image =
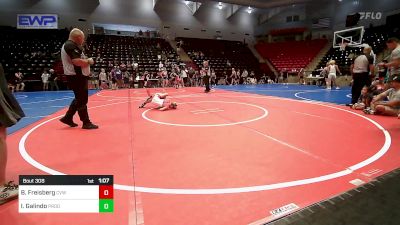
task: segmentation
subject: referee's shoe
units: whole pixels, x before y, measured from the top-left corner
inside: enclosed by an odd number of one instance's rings
[[[91,123],[87,123],[83,124],[82,129],[98,129],[99,128],[98,125],[96,125],[90,122]]]

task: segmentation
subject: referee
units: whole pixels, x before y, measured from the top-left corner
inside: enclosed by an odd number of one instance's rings
[[[64,117],[60,119],[61,122],[70,126],[71,127],[75,127],[79,125],[73,122],[73,117],[77,111],[80,119],[83,122],[82,129],[96,129],[99,127],[90,121],[87,108],[88,98],[88,77],[90,74],[90,65],[94,64],[94,60],[85,56],[83,52],[83,44],[85,39],[85,35],[80,29],[75,28],[69,33],[69,38],[62,47],[61,52],[61,56],[65,75],[67,75],[68,86],[73,90],[75,97]]]

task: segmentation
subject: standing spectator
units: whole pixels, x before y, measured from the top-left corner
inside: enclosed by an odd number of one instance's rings
[[[284,72],[282,69],[279,74],[279,76],[276,82],[279,83],[283,83],[284,81]]]
[[[211,83],[211,86],[216,86],[217,84],[217,79],[216,74],[214,69],[211,70],[211,75],[210,79]]]
[[[99,76],[100,83],[100,87],[101,89],[105,89],[107,88],[107,84],[108,80],[107,73],[106,73],[104,68],[101,68]]]
[[[395,75],[400,75],[400,43],[399,39],[395,38],[389,38],[386,42],[387,47],[390,51],[391,49],[391,54],[389,60],[391,60],[387,63],[380,63],[379,66],[389,68],[389,73],[390,77],[397,76]]]
[[[75,28],[70,31],[69,38],[63,45],[61,51],[61,55],[64,71],[64,73],[67,77],[69,87],[73,90],[75,97],[64,117],[60,119],[61,122],[70,126],[71,127],[79,126],[73,122],[73,117],[77,111],[80,119],[83,123],[82,129],[96,129],[99,127],[90,121],[87,108],[88,98],[88,81],[87,77],[90,73],[90,68],[89,66],[94,64],[94,59],[85,57],[83,50],[83,45],[85,38],[85,34],[80,30]]]
[[[162,73],[160,73],[162,81],[162,85],[160,86],[164,87],[168,87],[169,84],[168,75],[167,69],[165,67],[161,69],[163,70],[159,71]]]
[[[248,75],[248,71],[245,69],[244,69],[241,75],[241,79],[240,83],[245,83],[249,74]]]
[[[236,84],[236,72],[234,68],[233,67],[231,72],[230,79],[230,85],[232,85]]]
[[[47,91],[48,89],[48,87],[50,75],[47,71],[46,69],[41,76],[43,85],[43,91]]]
[[[138,72],[138,68],[139,64],[137,62],[133,62],[132,67],[133,65],[133,70],[136,72]]]
[[[18,186],[11,181],[7,182],[6,179],[7,150],[6,136],[7,136],[6,128],[15,125],[19,120],[25,116],[24,113],[15,98],[13,94],[9,91],[5,77],[4,71],[2,66],[0,63],[0,205],[17,198],[18,194]]]
[[[236,73],[238,81],[237,85],[238,84],[242,84],[240,83],[241,81],[241,74],[240,69],[237,69]]]
[[[123,78],[124,88],[129,88],[130,86],[130,79],[131,75],[129,71],[125,70],[127,71],[123,72]]]
[[[97,72],[93,72],[95,73],[92,73],[90,77],[91,83],[93,88],[97,90],[99,89],[99,74]]]
[[[186,84],[187,86],[188,80],[187,69],[183,68],[181,70],[182,86],[185,87]]]
[[[304,68],[301,68],[298,73],[299,83],[300,84],[305,85],[305,81],[304,79],[305,75],[305,71]]]
[[[206,93],[210,92],[210,82],[211,68],[209,66],[208,61],[205,61],[207,62],[202,64],[204,65],[203,70],[204,71],[203,74],[204,74],[203,81],[204,84],[206,89],[205,90]]]
[[[123,75],[121,70],[119,66],[117,66],[114,72],[117,85],[117,89],[120,88],[124,87],[123,86]]]
[[[336,64],[335,60],[330,60],[329,63],[327,70],[328,72],[328,77],[326,83],[327,89],[332,89],[333,85],[337,86],[336,87],[336,89],[341,89],[336,85],[336,81],[337,73],[341,73],[337,65]]]
[[[366,46],[363,50],[363,54],[355,58],[354,62],[351,66],[350,70],[353,78],[352,91],[351,89],[352,97],[351,105],[357,103],[359,97],[361,92],[361,90],[364,86],[368,86],[371,84],[371,80],[370,76],[374,76],[374,72],[373,57],[369,56],[372,49],[370,46]]]
[[[50,74],[49,80],[50,86],[50,90],[53,91],[54,89],[55,88],[58,92],[59,90],[59,88],[57,82],[58,84],[58,78],[56,74],[55,73],[54,69],[51,69],[49,70]]]
[[[15,77],[16,91],[24,91],[25,84],[24,84],[23,80],[24,76],[23,75],[19,70],[16,74],[15,72]]]

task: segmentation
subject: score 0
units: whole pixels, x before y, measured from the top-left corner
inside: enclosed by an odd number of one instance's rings
[[[99,188],[99,211],[100,213],[105,212],[105,213],[114,211],[113,190],[113,185],[100,185]],[[105,179],[107,178],[102,178]],[[99,181],[100,183],[100,178]]]

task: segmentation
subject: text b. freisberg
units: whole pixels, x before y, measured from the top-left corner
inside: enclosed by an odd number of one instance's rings
[[[57,195],[66,194],[65,192],[67,191],[57,191],[57,193],[56,192],[56,191],[37,190],[21,190],[21,195],[25,195],[40,196],[55,196],[57,194]]]

